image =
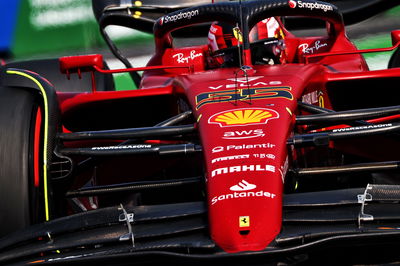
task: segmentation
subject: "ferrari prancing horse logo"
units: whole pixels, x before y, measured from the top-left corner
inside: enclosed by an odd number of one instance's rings
[[[249,227],[250,225],[250,217],[248,216],[240,216],[239,219],[239,227]]]

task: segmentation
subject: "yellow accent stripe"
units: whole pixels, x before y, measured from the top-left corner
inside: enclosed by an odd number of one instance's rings
[[[290,115],[291,117],[293,115],[291,110],[287,107],[286,106],[286,110]]]
[[[45,211],[46,221],[49,221],[49,204],[48,200],[47,179],[47,157],[48,135],[48,116],[49,118],[48,109],[48,102],[47,95],[42,85],[38,80],[31,76],[25,73],[18,71],[7,70],[6,74],[14,74],[22,76],[27,78],[33,81],[39,88],[42,94],[44,101],[44,111],[45,115],[44,124],[45,129],[44,130],[44,143],[43,162],[43,166],[44,174],[43,172],[44,186],[44,191]]]
[[[199,122],[202,117],[202,115],[201,113],[198,117],[197,122]]]

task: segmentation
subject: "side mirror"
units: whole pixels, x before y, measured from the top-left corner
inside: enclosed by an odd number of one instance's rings
[[[101,69],[103,69],[103,59],[102,55],[96,54],[92,54],[94,55],[85,55],[71,56],[63,57],[59,58],[60,68],[61,73],[62,73],[66,74],[69,79],[70,72],[71,73],[78,73],[79,76],[81,76],[81,72],[89,72],[94,71],[94,66],[96,66]]]
[[[81,55],[75,56],[59,57],[59,64],[61,73],[66,74],[68,81],[70,78],[70,73],[77,73],[80,80],[82,77],[82,72],[91,72],[92,88],[92,92],[96,92],[97,88],[96,87],[96,81],[94,72],[96,68],[101,69],[104,67],[102,55],[98,54],[91,55]]]
[[[392,45],[395,46],[396,44],[400,42],[400,30],[395,30],[391,32]]]
[[[399,68],[400,66],[400,50],[398,46],[397,48],[391,56],[388,64],[388,68]],[[391,32],[392,43],[393,47],[400,44],[400,30],[395,30]]]

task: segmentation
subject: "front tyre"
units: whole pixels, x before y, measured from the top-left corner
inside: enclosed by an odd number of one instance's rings
[[[11,87],[0,87],[0,225],[0,236],[19,230],[44,219],[42,199],[42,191],[43,185],[40,179],[43,169],[39,168],[42,162],[40,147],[42,144],[42,109],[40,106],[40,97],[26,89]]]
[[[392,55],[390,59],[388,64],[388,68],[395,68],[400,67],[400,50],[398,47]]]

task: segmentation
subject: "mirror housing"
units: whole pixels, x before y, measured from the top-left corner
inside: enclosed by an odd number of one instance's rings
[[[400,30],[395,30],[391,32],[392,45],[395,46],[396,44],[400,42]]]

